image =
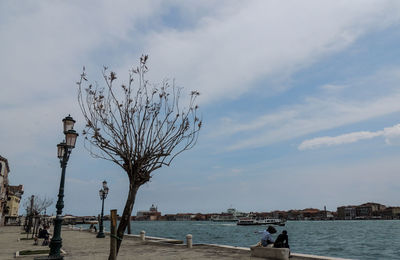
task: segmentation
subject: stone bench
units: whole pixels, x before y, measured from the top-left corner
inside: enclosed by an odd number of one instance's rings
[[[280,248],[264,247],[257,245],[258,246],[254,246],[250,247],[251,251],[251,256],[253,257],[257,257],[269,259],[274,260],[289,260],[289,254],[290,252],[288,248]]]

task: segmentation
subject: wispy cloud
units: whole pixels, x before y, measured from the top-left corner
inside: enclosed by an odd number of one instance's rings
[[[389,144],[393,144],[396,140],[400,138],[400,124],[391,127],[385,128],[382,130],[374,132],[364,131],[349,133],[333,137],[328,136],[315,138],[308,140],[303,141],[298,147],[299,150],[315,149],[326,146],[332,146],[353,143],[361,140],[370,139],[381,136],[385,137],[385,141]]]
[[[288,140],[317,132],[367,120],[392,113],[400,111],[400,93],[398,90],[398,83],[400,79],[400,68],[393,68],[383,71],[379,71],[373,75],[365,77],[354,78],[345,83],[346,88],[343,88],[339,91],[326,91],[325,87],[320,88],[322,91],[309,96],[302,101],[296,104],[286,106],[272,112],[257,116],[251,115],[244,118],[223,118],[220,124],[211,136],[225,137],[240,136],[240,138],[231,138],[232,142],[227,147],[228,150],[236,150],[248,148],[261,147],[282,141]],[[379,86],[379,94],[374,90]]]
[[[397,21],[400,17],[400,5],[392,1],[380,5],[373,1],[367,2],[334,1],[330,2],[310,1],[305,4],[301,2],[284,2],[246,1],[238,8],[232,8],[230,4],[224,5],[218,5],[218,11],[204,16],[196,25],[188,30],[175,30],[167,29],[161,32],[151,33],[145,36],[145,48],[151,55],[152,74],[162,77],[174,75],[178,78],[178,82],[187,88],[199,90],[202,94],[201,101],[205,103],[216,102],[227,98],[235,99],[257,87],[254,82],[261,79],[281,78],[288,78],[292,73],[304,68],[326,56],[344,49],[365,33],[387,26]],[[263,86],[262,92],[267,93],[274,93],[288,88],[279,84]],[[129,66],[133,56],[128,56],[128,62]]]

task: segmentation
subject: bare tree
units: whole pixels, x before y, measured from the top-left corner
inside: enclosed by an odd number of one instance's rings
[[[198,107],[195,101],[200,92],[192,91],[185,108],[180,102],[181,89],[165,80],[157,85],[150,84],[145,75],[148,70],[146,63],[149,56],[145,55],[140,58],[140,65],[130,71],[128,83],[116,88],[113,84],[117,78],[115,72],[109,72],[105,66],[102,74],[106,85],[101,87],[87,83],[85,67],[78,83],[78,99],[80,107],[87,125],[83,131],[85,138],[85,146],[95,158],[99,158],[111,161],[120,166],[127,173],[129,180],[129,192],[120,222],[117,231],[118,240],[117,245],[117,254],[120,247],[125,230],[129,222],[138,189],[150,180],[154,171],[164,166],[169,166],[175,157],[184,151],[192,148],[196,143],[202,122],[197,115]]]
[[[35,216],[35,218],[42,213],[46,211],[47,208],[53,204],[53,200],[44,196],[45,197],[41,197],[38,195],[32,195],[24,200],[23,207],[26,211],[27,217],[28,220],[26,224],[25,229],[28,234],[31,230],[33,225],[33,219]],[[35,226],[34,229],[35,231]]]
[[[45,212],[47,208],[53,204],[53,199],[47,198],[46,196],[42,197],[38,195],[33,195],[34,198],[30,197],[26,198],[24,201],[23,206],[27,213],[28,214],[34,215],[38,215]],[[33,203],[32,201],[33,198]]]

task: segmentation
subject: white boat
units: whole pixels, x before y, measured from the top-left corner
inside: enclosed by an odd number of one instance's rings
[[[263,218],[256,218],[247,217],[243,218],[239,218],[238,222],[237,220],[237,225],[278,225],[283,226],[285,225],[285,221],[281,219]]]
[[[238,221],[240,217],[245,216],[245,213],[239,212],[235,209],[234,208],[230,208],[226,211],[228,212],[222,212],[221,214],[215,215],[211,217],[211,221],[218,222],[236,222]]]

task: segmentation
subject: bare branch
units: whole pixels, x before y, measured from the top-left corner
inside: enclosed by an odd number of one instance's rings
[[[42,197],[38,195],[36,195],[35,194],[32,209],[31,206],[31,197],[28,197],[24,200],[23,207],[26,210],[27,214],[31,214],[36,215],[42,214],[45,210],[53,204],[53,199],[47,198],[46,196]]]
[[[131,70],[129,74],[129,82],[116,87],[118,75],[104,67],[102,74],[105,83],[105,87],[99,87],[97,83],[91,84],[87,81],[87,76],[84,69],[78,82],[78,102],[86,123],[85,129],[83,131],[85,146],[93,157],[111,161],[122,167],[129,177],[130,185],[129,196],[124,209],[124,214],[131,214],[135,196],[139,187],[151,179],[152,172],[164,166],[169,166],[175,157],[183,152],[194,147],[198,139],[198,135],[203,122],[197,116],[198,107],[195,102],[199,94],[196,90],[191,92],[188,107],[182,107],[180,101],[182,89],[175,86],[175,81],[164,80],[159,84],[151,84],[146,78],[148,55],[143,55],[140,59],[139,66]],[[121,220],[118,230],[118,236],[123,237],[125,221]]]

